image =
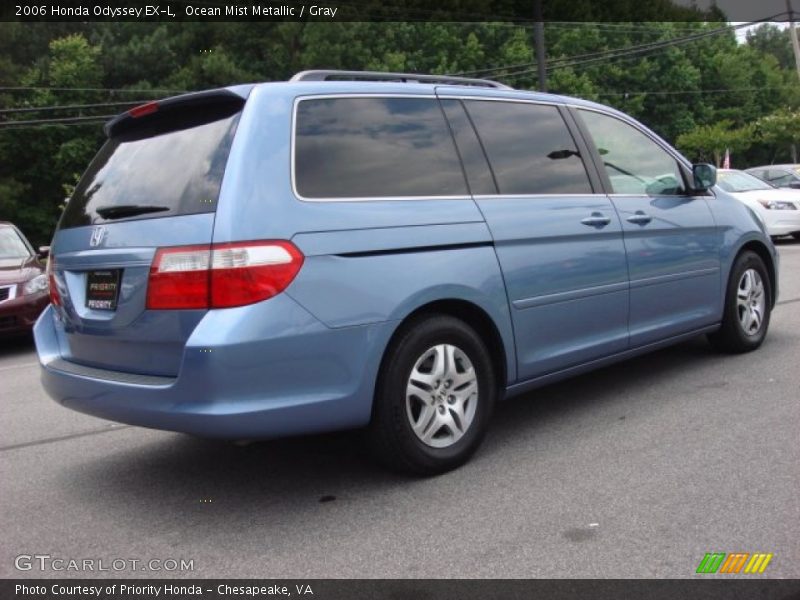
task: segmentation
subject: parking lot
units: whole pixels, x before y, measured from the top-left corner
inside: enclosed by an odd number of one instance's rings
[[[239,446],[114,424],[66,410],[47,398],[40,386],[37,359],[30,339],[0,346],[0,504],[0,577],[93,576],[92,572],[15,569],[15,556],[40,554],[67,560],[193,560],[193,571],[174,572],[128,569],[93,574],[131,577],[505,577],[691,577],[706,552],[767,552],[775,554],[763,577],[800,577],[800,444],[800,241],[781,242],[781,292],[765,345],[752,355],[721,356],[701,338],[501,403],[484,446],[470,463],[455,472],[431,479],[412,479],[385,472],[363,455],[357,434],[336,434]]]

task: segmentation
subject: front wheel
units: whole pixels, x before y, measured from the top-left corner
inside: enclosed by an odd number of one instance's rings
[[[415,475],[431,475],[448,471],[466,462],[478,447],[485,433],[497,394],[495,374],[487,348],[476,332],[461,320],[445,315],[433,315],[410,323],[402,329],[386,353],[377,387],[372,420],[368,429],[368,441],[377,456],[386,466]]]
[[[755,252],[747,251],[738,256],[733,266],[727,288],[722,324],[718,331],[709,335],[709,339],[716,348],[724,352],[737,353],[749,352],[758,348],[765,338],[769,325],[772,303],[772,292],[767,269],[762,259]]]

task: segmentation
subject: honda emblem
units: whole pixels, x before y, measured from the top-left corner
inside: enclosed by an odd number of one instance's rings
[[[93,229],[90,240],[90,246],[95,247],[101,245],[105,238],[106,232],[106,227],[102,226],[98,226]]]

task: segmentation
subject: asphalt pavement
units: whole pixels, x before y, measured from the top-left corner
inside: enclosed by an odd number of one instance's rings
[[[706,552],[766,552],[774,555],[762,577],[800,578],[800,242],[780,242],[782,290],[765,344],[757,352],[739,356],[719,355],[701,338],[506,401],[499,406],[484,445],[471,462],[455,472],[431,479],[413,479],[386,472],[365,457],[357,435],[347,433],[292,439],[241,446],[115,424],[69,411],[49,400],[40,386],[38,364],[31,340],[0,343],[0,577],[277,577],[281,578],[422,577],[541,577],[690,578]],[[64,570],[40,570],[34,555],[47,556]],[[71,570],[69,561],[92,560],[93,571]],[[179,560],[193,561],[193,571],[166,571]],[[125,560],[125,568],[114,571],[114,560]]]

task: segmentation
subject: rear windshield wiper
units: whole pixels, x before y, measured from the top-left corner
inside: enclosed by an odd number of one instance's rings
[[[113,205],[95,208],[95,212],[105,219],[116,219],[156,212],[168,211],[170,208],[165,206],[147,205]]]

